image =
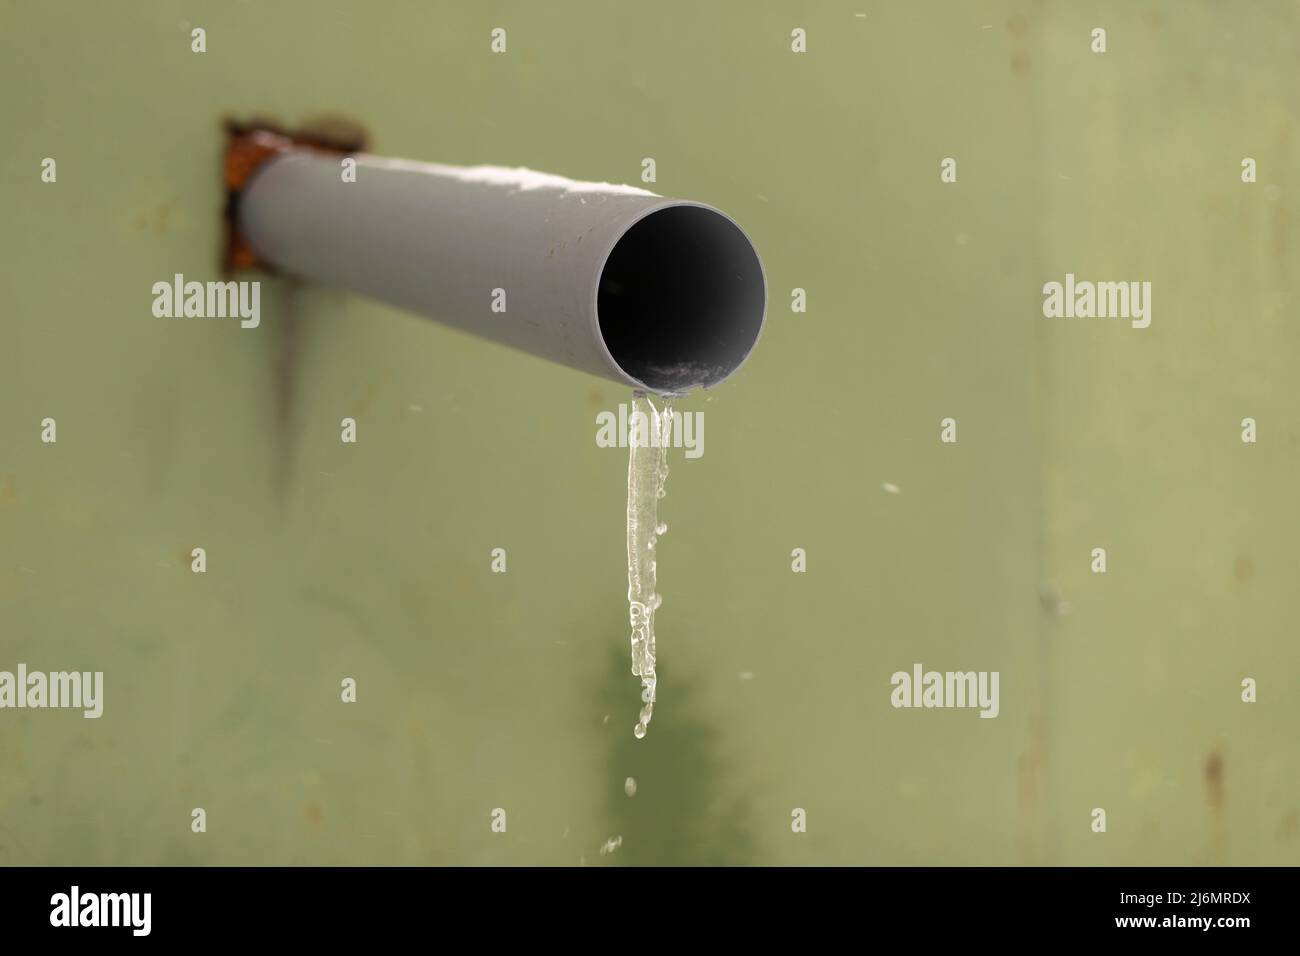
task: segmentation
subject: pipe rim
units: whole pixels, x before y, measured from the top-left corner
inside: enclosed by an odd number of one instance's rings
[[[636,389],[659,395],[682,395],[696,388],[711,389],[730,379],[747,362],[757,346],[765,326],[768,300],[768,286],[765,268],[757,247],[749,235],[732,216],[711,205],[690,200],[665,199],[640,210],[628,220],[606,246],[597,260],[597,266],[590,301],[592,327],[601,353],[622,380]],[[687,208],[704,210],[725,221],[745,243],[756,264],[761,298],[757,321],[752,337],[742,353],[721,375],[682,387],[662,387],[641,380],[629,372],[614,355],[606,339],[600,320],[599,301],[602,281],[611,256],[619,245],[636,226],[652,216],[674,208]]]

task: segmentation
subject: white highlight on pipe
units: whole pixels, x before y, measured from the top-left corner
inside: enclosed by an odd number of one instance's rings
[[[577,181],[562,176],[535,171],[524,167],[507,167],[484,165],[468,167],[411,161],[402,159],[367,156],[367,162],[371,167],[442,175],[466,183],[476,183],[507,187],[522,191],[541,189],[555,189],[573,193],[658,197],[659,194],[633,186],[596,182]]]
[[[634,392],[629,428],[628,502],[627,507],[628,594],[631,629],[632,673],[641,678],[643,706],[633,734],[642,739],[652,718],[657,686],[654,616],[662,601],[656,590],[657,580],[656,543],[667,527],[658,521],[658,503],[666,494],[665,485],[668,474],[667,452],[670,444],[673,418],[670,400],[666,396],[657,410],[646,393]]]

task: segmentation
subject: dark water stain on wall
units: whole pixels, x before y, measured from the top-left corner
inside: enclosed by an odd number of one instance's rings
[[[611,651],[598,699],[600,727],[606,747],[605,803],[608,837],[622,836],[620,848],[597,862],[621,865],[745,865],[754,862],[756,851],[748,802],[728,785],[728,767],[720,752],[721,732],[701,714],[698,700],[703,695],[696,681],[683,677],[670,666],[660,667],[659,696],[647,737],[637,740],[632,731],[640,706],[638,681],[631,675],[629,652],[622,648]],[[636,795],[629,797],[624,787],[628,776],[636,780]]]
[[[1225,813],[1225,766],[1222,751],[1216,747],[1208,754],[1204,769],[1206,789],[1206,798],[1210,814],[1210,854],[1212,865],[1223,865],[1226,858],[1227,843]]]
[[[220,122],[227,139],[221,163],[226,195],[221,222],[222,269],[228,276],[238,272],[249,277],[244,281],[264,281],[278,272],[272,264],[261,261],[239,229],[239,207],[244,189],[263,165],[289,149],[346,156],[367,150],[372,137],[362,124],[345,117],[326,115],[308,120],[293,130],[272,119],[259,118],[246,122],[224,117]],[[269,324],[273,393],[273,492],[277,504],[283,508],[290,489],[295,448],[294,423],[295,399],[306,325],[305,282],[285,274],[279,287],[280,305]],[[159,215],[160,230],[164,228],[168,210],[165,206]]]

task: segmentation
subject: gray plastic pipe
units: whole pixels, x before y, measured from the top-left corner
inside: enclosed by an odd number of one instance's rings
[[[239,200],[238,226],[261,259],[276,268],[369,296],[501,343],[600,376],[654,392],[666,393],[719,384],[740,366],[758,340],[766,305],[766,281],[756,249],[738,225],[722,212],[700,203],[664,198],[635,187],[579,182],[522,169],[448,166],[358,155],[354,182],[342,181],[340,157],[292,150],[268,161],[246,186]]]

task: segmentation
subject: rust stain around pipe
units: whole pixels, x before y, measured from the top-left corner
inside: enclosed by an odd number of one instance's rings
[[[260,260],[238,227],[238,208],[242,192],[258,170],[273,157],[292,150],[303,150],[339,156],[346,156],[365,151],[370,145],[370,136],[364,128],[352,121],[333,117],[326,117],[308,122],[294,131],[273,121],[256,119],[245,122],[226,118],[223,124],[226,136],[222,167],[225,202],[223,215],[222,272],[227,276],[242,269],[258,268],[273,272],[268,265]]]

